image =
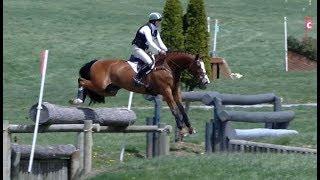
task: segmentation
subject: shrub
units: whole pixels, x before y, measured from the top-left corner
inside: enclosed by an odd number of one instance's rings
[[[315,39],[311,37],[304,38],[302,41],[300,41],[292,36],[289,36],[287,39],[288,46],[288,50],[304,56],[311,60],[317,60],[317,44],[316,39]]]
[[[209,40],[209,34],[207,30],[207,23],[205,10],[204,1],[202,0],[190,0],[187,9],[187,11],[183,18],[183,27],[185,35],[185,50],[193,54],[200,54],[205,64],[206,70],[209,77],[211,72],[210,65],[209,48],[208,44]],[[189,77],[186,71],[182,75],[182,81],[188,88],[192,90],[196,86],[196,82],[195,78]]]
[[[183,24],[182,22],[183,12],[181,4],[179,0],[167,0],[164,7],[163,13],[162,32],[161,31],[162,38],[164,42],[169,49],[173,51],[184,51],[184,45]]]

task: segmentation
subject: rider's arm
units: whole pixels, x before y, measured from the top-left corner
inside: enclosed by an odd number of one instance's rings
[[[157,41],[160,48],[165,51],[168,51],[167,47],[165,45],[162,40],[160,36],[160,34],[158,31],[157,36]]]
[[[154,42],[152,38],[151,31],[149,27],[148,26],[145,26],[139,30],[144,34],[145,34],[145,36],[147,40],[148,46],[149,44],[149,48],[154,54],[158,54],[161,50]]]

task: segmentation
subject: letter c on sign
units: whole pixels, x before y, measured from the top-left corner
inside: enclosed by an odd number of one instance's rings
[[[309,21],[309,23],[308,21],[306,25],[307,29],[311,29],[312,27],[312,22]]]

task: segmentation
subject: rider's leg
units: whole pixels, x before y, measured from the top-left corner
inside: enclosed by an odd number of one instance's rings
[[[135,46],[133,46],[133,55],[138,58],[142,60],[145,63],[135,77],[133,78],[135,82],[141,85],[143,85],[143,83],[141,81],[146,72],[150,69],[153,63],[153,61],[147,53],[143,50]]]

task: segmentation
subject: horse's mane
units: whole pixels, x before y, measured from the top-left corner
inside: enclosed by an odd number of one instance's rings
[[[164,61],[168,58],[175,57],[173,56],[180,55],[184,55],[189,57],[193,59],[196,56],[188,52],[182,51],[170,51],[170,50],[166,52],[166,56],[163,56],[161,55],[156,58],[156,66],[160,66],[163,65]]]
[[[167,55],[171,54],[169,55],[173,54],[172,55],[178,54],[182,54],[193,57],[196,56],[191,53],[186,51],[176,51],[178,50],[173,51],[169,50],[168,52],[167,50]]]

